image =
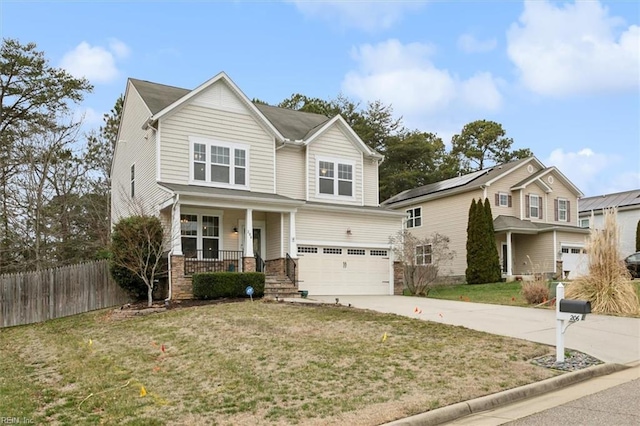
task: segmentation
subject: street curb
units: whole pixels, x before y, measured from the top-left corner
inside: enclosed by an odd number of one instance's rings
[[[433,426],[453,421],[464,416],[481,412],[553,391],[593,378],[610,374],[630,368],[629,366],[618,364],[602,364],[590,368],[560,375],[552,378],[520,387],[481,397],[471,400],[454,404],[441,408],[391,422],[385,426]]]

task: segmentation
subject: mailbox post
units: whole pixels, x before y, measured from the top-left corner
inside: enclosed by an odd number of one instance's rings
[[[556,363],[564,362],[564,334],[568,326],[576,322],[585,320],[586,314],[591,313],[590,301],[564,299],[564,285],[560,282],[556,288]]]

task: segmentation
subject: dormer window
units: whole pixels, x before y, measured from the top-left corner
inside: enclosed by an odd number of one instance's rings
[[[240,144],[221,142],[191,137],[191,172],[190,179],[192,183],[203,184],[214,186],[233,188],[248,189],[247,178],[248,172],[247,161],[249,150],[248,146]]]
[[[317,161],[317,191],[319,195],[338,197],[343,197],[354,198],[354,163],[346,160],[328,159],[324,158]]]

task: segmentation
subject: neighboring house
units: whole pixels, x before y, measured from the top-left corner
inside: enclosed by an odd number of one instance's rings
[[[450,240],[450,248],[457,253],[451,267],[453,280],[461,282],[465,281],[468,214],[472,199],[489,199],[492,205],[496,241],[502,267],[503,279],[512,280],[524,275],[543,273],[548,276],[575,277],[586,267],[582,249],[589,231],[578,227],[578,198],[582,195],[579,189],[574,185],[555,167],[546,167],[535,156],[476,171],[465,175],[402,192],[385,201],[383,205],[406,213],[405,227],[419,237],[425,237],[435,232],[448,236]],[[420,249],[419,257],[431,250],[427,247]]]
[[[112,165],[112,224],[121,218],[141,212],[159,216],[164,226],[170,267],[170,298],[192,297],[191,275],[198,271],[266,271],[272,295],[298,293],[298,288],[319,295],[364,294],[394,294],[393,261],[388,237],[401,229],[403,214],[380,207],[378,197],[378,167],[383,157],[366,146],[341,116],[329,117],[252,103],[225,73],[220,73],[192,91],[135,79],[128,79],[121,122]]]
[[[622,256],[626,257],[636,251],[636,232],[638,224],[640,220],[640,189],[636,190],[584,198],[580,199],[579,204],[579,214],[580,226],[592,229],[598,229],[603,227],[603,209],[612,208],[617,208],[617,222],[620,234],[620,251]]]

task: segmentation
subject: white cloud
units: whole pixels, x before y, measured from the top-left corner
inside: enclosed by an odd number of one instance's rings
[[[111,81],[118,77],[119,71],[116,64],[117,60],[126,58],[129,54],[130,50],[127,45],[120,41],[111,38],[108,49],[101,46],[92,46],[88,43],[84,41],[63,56],[60,66],[76,77],[85,77],[92,83],[106,83]]]
[[[80,108],[75,110],[73,116],[74,121],[82,121],[84,127],[93,127],[102,124],[102,118],[103,114],[99,113],[91,107],[84,108]]]
[[[495,49],[497,45],[497,41],[494,37],[493,39],[481,40],[470,34],[462,34],[458,39],[458,48],[464,52],[469,53],[481,53],[490,51]]]
[[[542,160],[545,165],[550,166],[555,166],[573,183],[587,196],[591,196],[606,193],[617,192],[625,189],[619,189],[612,179],[602,179],[605,175],[609,176],[624,167],[624,158],[619,155],[604,153],[598,153],[589,148],[584,148],[576,152],[566,152],[562,149],[556,149],[552,151],[547,159]],[[626,189],[630,189],[637,186],[639,180],[634,181],[626,181]],[[624,183],[618,182],[623,184],[619,187],[624,187]]]
[[[546,96],[561,97],[577,94],[607,91],[636,90],[640,83],[640,27],[633,25],[626,27],[621,19],[609,16],[608,10],[597,1],[558,4],[539,0],[526,2],[518,23],[513,23],[507,33],[508,55],[519,71],[523,84],[532,91]]]
[[[401,20],[402,16],[407,12],[416,10],[422,7],[426,1],[337,1],[312,0],[290,0],[289,2],[294,4],[301,13],[308,17],[319,18],[333,23],[337,23],[343,27],[353,27],[370,32],[382,29],[388,29]]]
[[[380,100],[387,104],[391,104],[396,112],[411,121],[411,117],[438,113],[447,108],[466,109],[496,111],[502,105],[502,97],[498,89],[498,81],[489,73],[479,73],[466,80],[452,74],[448,70],[437,68],[430,59],[435,49],[430,44],[412,43],[404,45],[397,40],[392,39],[374,46],[367,44],[354,49],[352,55],[359,68],[347,73],[342,83],[342,88],[345,93],[367,101]]]

